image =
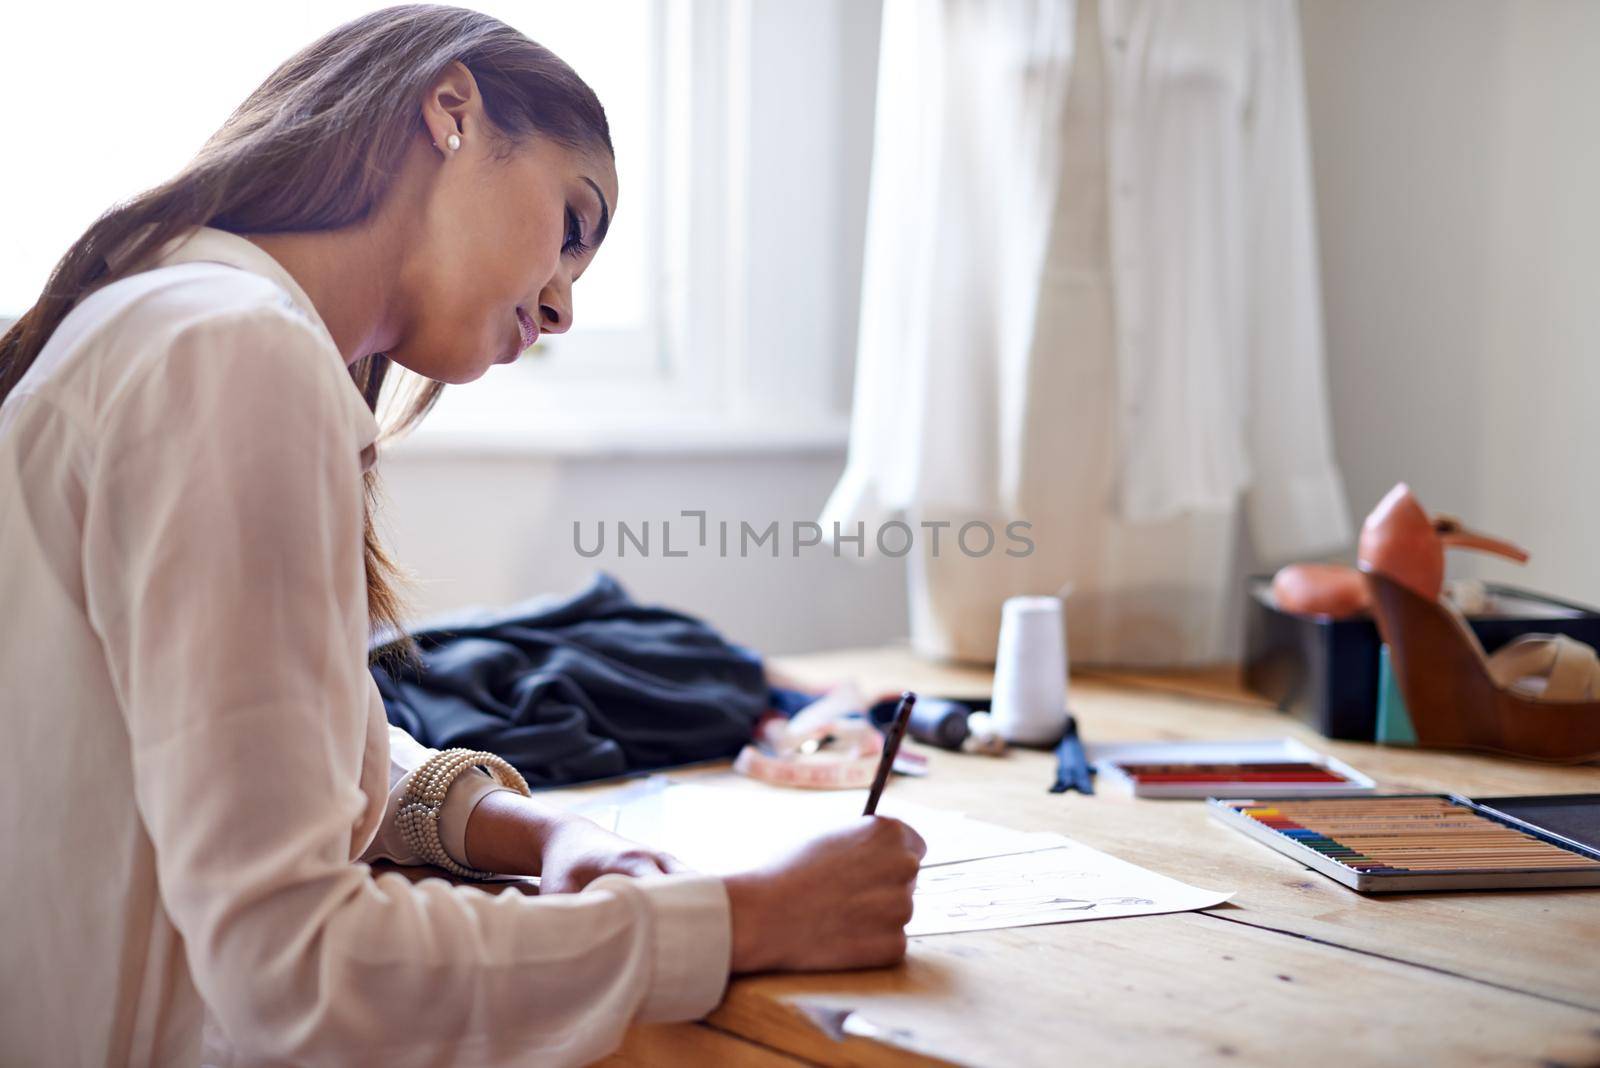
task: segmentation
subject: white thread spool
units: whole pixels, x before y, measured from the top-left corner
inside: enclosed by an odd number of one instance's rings
[[[1067,661],[1062,600],[1052,596],[1019,596],[1004,601],[998,645],[991,713],[1001,734],[1013,744],[1051,747],[1059,741],[1067,724]]]

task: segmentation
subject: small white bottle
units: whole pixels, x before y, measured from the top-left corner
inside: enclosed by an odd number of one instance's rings
[[[1018,596],[1004,602],[997,652],[991,713],[1002,736],[1011,743],[1026,746],[1053,746],[1062,738],[1068,720],[1066,643],[1062,599],[1052,596]]]

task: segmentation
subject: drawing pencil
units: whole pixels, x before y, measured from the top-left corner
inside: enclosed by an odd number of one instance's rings
[[[876,808],[893,766],[896,755],[905,734],[916,699],[915,693],[906,690],[902,696],[894,718],[888,729],[883,749],[862,815],[870,816],[875,814]]]

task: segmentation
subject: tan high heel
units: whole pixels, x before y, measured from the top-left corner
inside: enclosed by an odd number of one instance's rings
[[[1529,665],[1526,648],[1500,658],[1502,681],[1497,681],[1490,659],[1461,614],[1441,598],[1445,547],[1461,547],[1494,553],[1522,562],[1528,554],[1513,544],[1469,531],[1448,516],[1431,520],[1406,485],[1400,484],[1383,499],[1364,524],[1359,549],[1360,567],[1371,585],[1373,614],[1385,643],[1420,746],[1471,749],[1555,762],[1579,762],[1600,759],[1600,700],[1545,700],[1528,695],[1523,679],[1542,670],[1573,673],[1573,651],[1557,649],[1543,664]],[[1574,684],[1564,680],[1558,689],[1568,692]]]

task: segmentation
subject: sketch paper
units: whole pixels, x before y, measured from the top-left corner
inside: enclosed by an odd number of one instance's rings
[[[610,801],[617,814],[613,828],[617,834],[670,853],[697,870],[726,875],[775,860],[807,837],[859,820],[867,791],[853,790],[816,793],[761,786],[726,788],[659,782],[631,796]],[[1048,848],[1057,845],[1057,836],[1042,832],[1022,832],[966,818],[961,815],[884,797],[878,812],[904,821],[918,831],[929,845],[924,867]]]
[[[1196,910],[1219,905],[1232,894],[1200,889],[1147,870],[1060,836],[1055,836],[1060,844],[1056,848],[1003,857],[988,858],[924,869],[919,876],[913,900],[914,914],[905,931],[909,937]]]
[[[907,935],[915,936],[1193,910],[1219,905],[1231,895],[1199,889],[1118,859],[1052,832],[1025,832],[886,797],[879,811],[911,824],[928,843]],[[653,779],[629,792],[598,801],[596,815],[614,816],[616,833],[673,854],[693,869],[726,875],[774,860],[806,837],[859,818],[865,791],[842,791],[823,794],[758,786],[715,787]]]

